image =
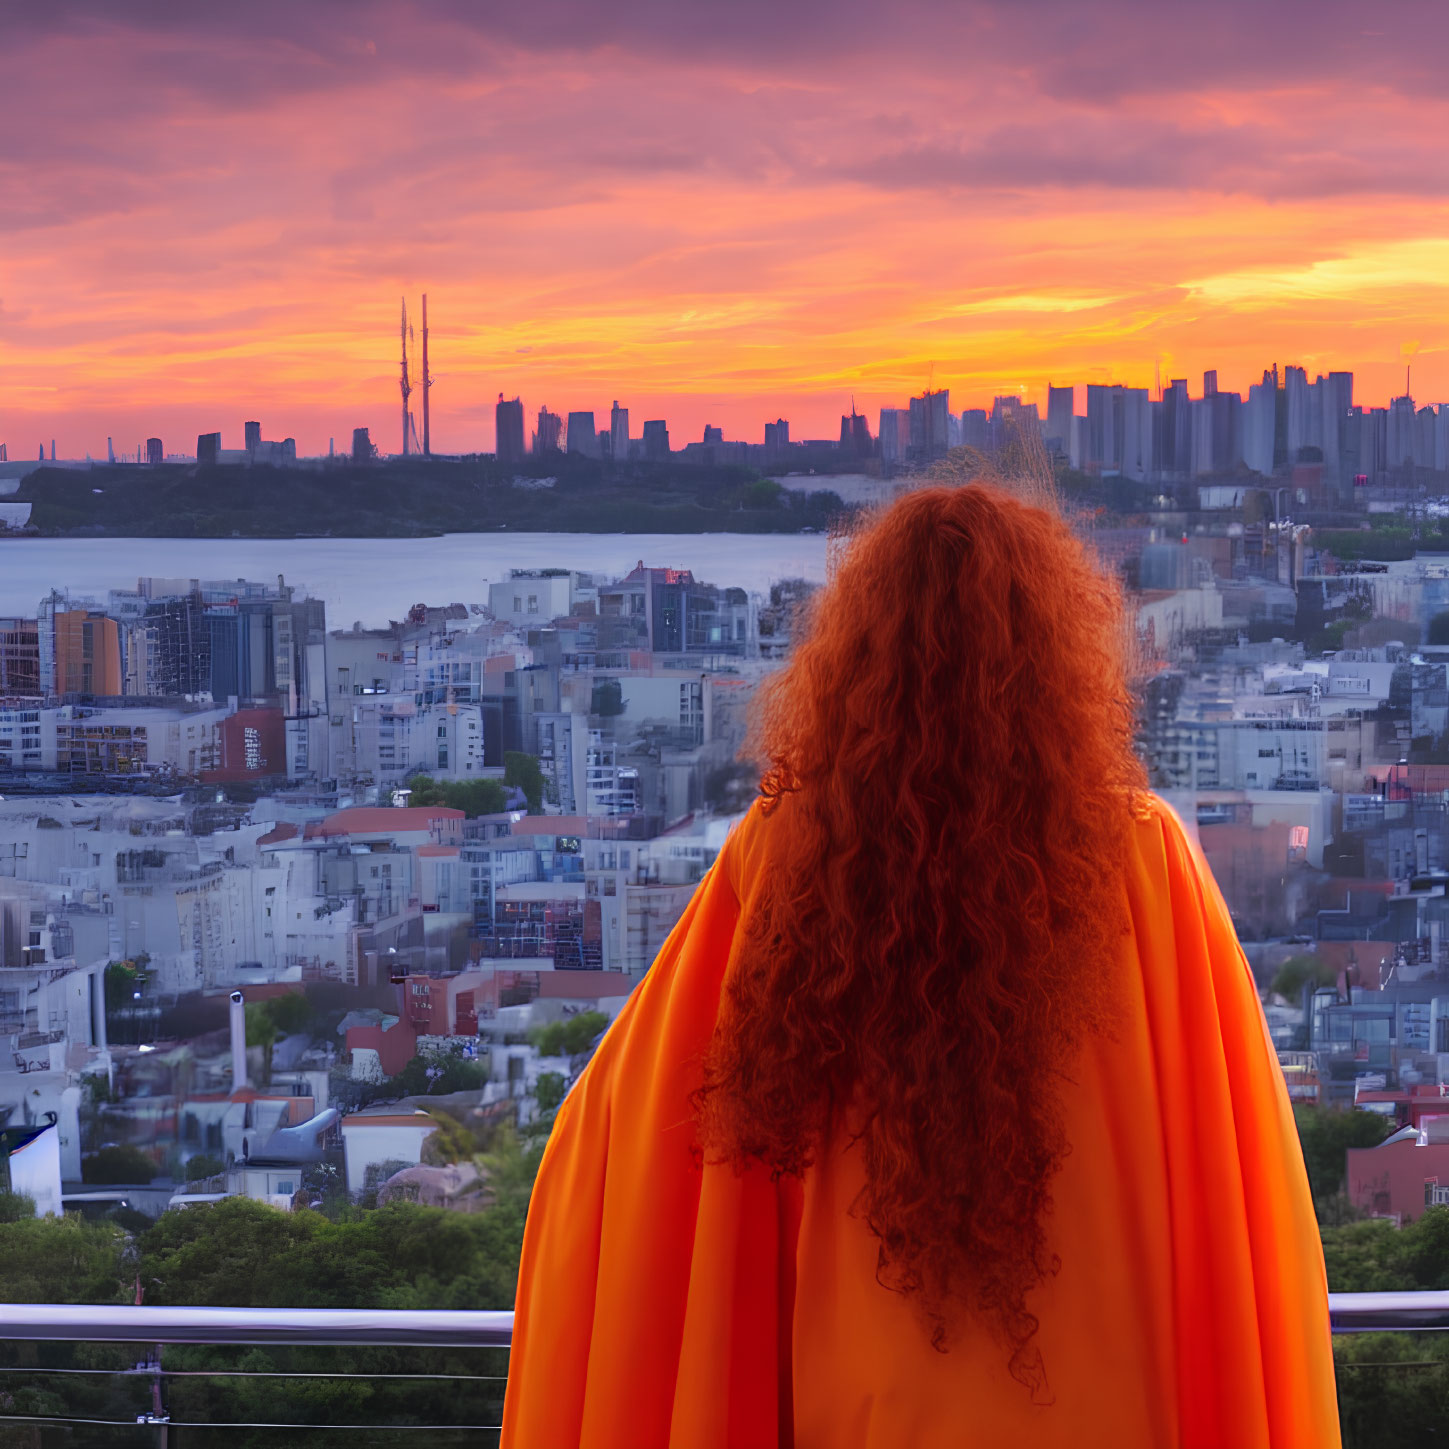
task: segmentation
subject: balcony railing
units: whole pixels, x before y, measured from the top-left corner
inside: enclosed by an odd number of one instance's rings
[[[165,1363],[162,1348],[237,1346],[287,1351],[331,1348],[507,1351],[512,1341],[513,1313],[499,1311],[284,1309],[22,1304],[0,1306],[0,1341],[40,1344],[145,1344],[137,1361],[115,1368],[89,1366],[48,1369],[31,1360],[27,1366],[0,1366],[0,1405],[15,1402],[6,1393],[12,1375],[75,1374],[129,1381],[149,1391],[149,1405],[129,1418],[0,1411],[0,1423],[59,1424],[87,1423],[132,1431],[114,1442],[168,1444],[168,1430],[207,1430],[203,1443],[230,1442],[209,1437],[216,1430],[266,1432],[266,1441],[242,1437],[234,1442],[289,1442],[274,1436],[290,1432],[309,1435],[334,1428],[385,1436],[455,1431],[477,1445],[479,1434],[496,1435],[506,1374],[496,1362],[500,1372],[462,1372],[418,1373],[341,1369],[329,1372],[317,1361],[260,1371],[251,1358],[244,1367]],[[222,1417],[190,1418],[182,1405],[173,1418],[166,1391],[201,1380],[259,1380],[364,1380],[370,1390],[389,1381],[445,1380],[457,1386],[486,1384],[490,1422],[453,1423],[429,1411],[427,1420],[338,1424],[326,1413],[301,1420]],[[1449,1331],[1449,1292],[1330,1294],[1331,1323],[1335,1333]],[[180,1444],[194,1442],[183,1433]]]

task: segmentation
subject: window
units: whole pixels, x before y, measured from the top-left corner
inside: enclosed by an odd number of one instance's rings
[[[539,612],[538,605],[538,596],[534,594],[528,595],[528,611],[531,615]]]
[[[295,1181],[291,1179],[279,1179],[276,1184],[276,1193],[288,1195],[295,1193]]]

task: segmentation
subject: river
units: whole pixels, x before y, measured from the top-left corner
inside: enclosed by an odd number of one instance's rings
[[[774,580],[791,577],[824,580],[826,539],[820,535],[487,533],[412,539],[166,539],[162,538],[22,539],[0,542],[0,615],[35,616],[38,601],[54,587],[102,599],[109,588],[135,588],[138,577],[271,580],[278,575],[326,603],[329,627],[378,626],[403,617],[412,604],[486,603],[488,583],[506,578],[511,568],[560,567],[618,577],[638,563],[689,569],[703,582],[764,593]]]

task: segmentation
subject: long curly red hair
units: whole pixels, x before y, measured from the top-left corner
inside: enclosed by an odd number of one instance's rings
[[[815,597],[804,641],[763,690],[754,725],[767,805],[769,866],[742,926],[695,1107],[708,1160],[766,1163],[779,1174],[802,1174],[840,1132],[863,1154],[865,1187],[855,1209],[879,1241],[879,1280],[916,1298],[937,1347],[948,1347],[955,1312],[966,1306],[1000,1329],[1016,1376],[1031,1384],[1041,1375],[1027,1295],[1055,1269],[1046,1231],[1054,1175],[1068,1150],[1058,1102],[1080,1042],[1111,1025],[1114,969],[1127,923],[1122,877],[1133,790],[1144,784],[1133,748],[1127,636],[1119,591],[1056,512],[981,483],[916,490],[879,514],[852,544],[834,579]]]

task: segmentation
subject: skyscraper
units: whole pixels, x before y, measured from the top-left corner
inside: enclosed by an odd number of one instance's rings
[[[559,451],[562,432],[562,420],[559,415],[551,412],[544,406],[539,409],[532,447],[533,454],[538,455]]]
[[[1056,387],[1048,385],[1046,440],[1048,448],[1057,452],[1065,453],[1069,450],[1071,434],[1071,422],[1074,412],[1074,387]]]
[[[620,462],[627,461],[629,452],[629,413],[627,408],[621,408],[615,399],[611,409],[610,434],[610,448],[613,459]]]
[[[909,414],[906,409],[882,408],[880,412],[879,429],[882,463],[889,465],[900,464],[905,460],[910,441]]]
[[[1273,473],[1276,396],[1276,385],[1270,372],[1265,370],[1261,384],[1250,385],[1248,399],[1243,409],[1241,433],[1241,449],[1243,461],[1247,468],[1266,477]]]
[[[852,413],[841,416],[840,448],[857,457],[868,457],[873,450],[867,419],[856,412],[852,403]]]
[[[597,458],[600,453],[593,411],[575,411],[568,414],[567,429],[567,453]]]
[[[1310,446],[1320,446],[1305,369],[1297,366],[1287,366],[1284,370],[1283,379],[1286,407],[1286,433],[1287,461],[1290,466],[1299,460],[1300,449]]]
[[[495,410],[495,455],[499,461],[513,463],[521,461],[525,454],[523,412],[521,400],[517,398],[506,400],[500,391]]]
[[[910,452],[912,457],[921,461],[927,461],[944,455],[949,446],[949,390],[944,389],[934,392],[928,391],[910,400]]]
[[[1107,473],[1121,471],[1123,440],[1122,386],[1117,385],[1088,384],[1087,392],[1088,463]]]
[[[670,446],[666,420],[649,420],[643,424],[643,449],[645,459],[649,461],[668,461],[670,454]]]

